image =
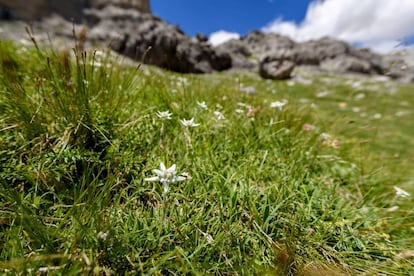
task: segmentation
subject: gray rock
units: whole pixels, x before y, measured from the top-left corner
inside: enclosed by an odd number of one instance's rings
[[[1,19],[14,19],[26,21],[40,20],[53,14],[56,14],[70,21],[81,22],[83,18],[83,14],[82,13],[85,8],[102,8],[108,5],[112,5],[128,9],[137,10],[141,12],[150,13],[149,0],[64,0],[4,0],[0,0],[1,14]]]
[[[286,36],[284,36],[272,33],[265,33],[258,31],[254,31],[241,38],[241,40],[246,46],[249,51],[256,57],[261,60],[267,56],[271,52],[276,52],[283,49],[292,49],[296,46],[295,42]]]
[[[108,43],[113,50],[142,62],[158,66],[167,69],[183,73],[207,73],[217,70],[224,70],[231,67],[231,58],[227,53],[215,50],[207,43],[202,43],[188,37],[176,26],[170,25],[163,21],[159,18],[151,14],[141,13],[135,10],[129,10],[112,6],[108,6],[100,10],[92,9],[86,11],[87,19],[93,23],[88,34],[88,38],[93,41],[104,43]]]
[[[354,57],[358,59],[363,60],[370,63],[371,68],[370,73],[377,74],[385,74],[386,64],[384,61],[384,57],[378,54],[377,54],[366,48],[358,49],[350,46],[350,50],[349,54]]]
[[[259,72],[260,76],[266,79],[280,80],[289,79],[295,67],[295,63],[291,60],[287,59],[281,59],[270,55],[264,58],[260,63],[259,68]]]
[[[297,64],[314,65],[320,64],[323,60],[330,59],[334,58],[341,55],[346,55],[349,51],[349,46],[344,42],[330,38],[322,38],[317,40],[312,40],[301,43],[299,43],[295,49],[296,53],[296,60]]]
[[[350,56],[344,55],[342,56],[337,56],[333,58],[323,60],[320,65],[321,69],[331,73],[356,73],[371,74],[372,70],[371,64],[367,61]]]
[[[251,60],[252,54],[245,43],[238,39],[232,39],[222,44],[217,46],[215,49],[221,52],[226,53],[231,57],[232,69],[252,69],[256,67],[257,63]]]
[[[406,83],[414,83],[414,50],[410,49],[406,49],[401,51],[390,54],[384,56],[383,60],[386,65],[386,70],[384,74],[392,78],[400,81]]]
[[[111,5],[122,8],[127,9],[131,9],[139,11],[143,13],[150,13],[150,5],[149,0],[90,0],[86,2],[90,2],[90,7],[94,8],[101,9],[109,5]]]

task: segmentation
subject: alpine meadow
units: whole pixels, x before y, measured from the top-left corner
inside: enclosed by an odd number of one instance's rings
[[[98,49],[85,50],[77,43],[66,51],[34,44],[27,46],[0,41],[0,271],[6,275],[293,275],[414,275],[414,213],[413,209],[414,179],[414,109],[413,84],[405,84],[373,76],[319,74],[297,68],[292,79],[283,81],[265,80],[253,73],[245,71],[216,72],[208,74],[180,74],[131,61],[108,50]]]

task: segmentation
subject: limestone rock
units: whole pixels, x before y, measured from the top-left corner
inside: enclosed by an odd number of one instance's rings
[[[227,53],[231,58],[232,68],[237,69],[251,69],[256,68],[257,64],[250,59],[252,54],[245,43],[238,39],[232,39],[222,44],[217,46],[216,49],[224,53]]]
[[[0,0],[1,19],[16,19],[26,21],[33,21],[42,19],[53,14],[57,14],[69,21],[73,20],[76,22],[81,22],[83,18],[83,10],[87,8],[97,8],[99,9],[109,5],[135,10],[146,13],[150,13],[149,0],[29,0]]]
[[[108,43],[113,50],[142,62],[154,65],[171,70],[184,73],[207,73],[216,70],[224,70],[231,67],[231,59],[228,54],[214,49],[207,43],[199,42],[187,36],[176,26],[170,25],[153,15],[143,13],[133,10],[125,9],[113,6],[108,6],[102,9],[92,9],[86,12],[87,17],[90,22],[97,22],[91,26],[88,34],[88,38],[93,41],[104,43]]]
[[[321,69],[330,73],[358,73],[369,74],[373,71],[371,65],[367,60],[359,59],[355,57],[343,55],[344,56],[337,56],[331,59],[326,59],[322,61],[320,65]]]
[[[295,63],[291,60],[277,57],[271,55],[264,58],[260,63],[259,68],[259,72],[260,76],[266,79],[280,80],[289,79],[295,67]]]
[[[330,38],[324,38],[316,40],[312,40],[301,43],[299,43],[295,49],[296,53],[296,61],[298,64],[313,65],[317,65],[324,60],[334,58],[341,55],[346,55],[349,51],[349,46],[344,42]]]

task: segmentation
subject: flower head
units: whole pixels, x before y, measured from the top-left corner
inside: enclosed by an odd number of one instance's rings
[[[158,111],[157,110],[156,115],[161,119],[165,119],[170,120],[172,115],[172,112],[171,114],[168,110],[166,111],[162,111],[164,112]]]
[[[246,115],[246,116],[250,118],[254,117],[257,110],[257,109],[252,107],[248,107],[248,109]]]
[[[217,120],[224,120],[225,118],[223,114],[224,113],[222,113],[219,111],[214,111],[214,115],[215,115]]]
[[[284,101],[276,101],[271,103],[270,106],[272,108],[277,108],[281,111],[284,105],[285,105],[289,102],[286,100],[282,100]]]
[[[410,195],[411,194],[406,191],[400,188],[401,187],[394,186],[394,189],[397,196],[404,197],[409,197]]]
[[[194,122],[194,118],[192,118],[188,120],[184,119],[180,120],[181,124],[185,127],[196,127],[200,125],[200,124]]]
[[[321,136],[321,139],[324,144],[328,143],[331,138],[331,135],[330,135],[326,133],[321,133],[320,138]]]
[[[186,180],[187,178],[183,176],[177,176],[176,173],[176,165],[174,164],[170,167],[168,169],[162,161],[160,164],[160,169],[154,169],[153,171],[156,175],[156,176],[143,179],[146,181],[155,182],[159,182],[163,184],[164,189],[164,193],[167,193],[169,190],[169,184],[177,182]]]
[[[208,107],[206,103],[204,102],[206,101],[200,102],[197,101],[197,105],[201,108],[205,110],[208,110]]]
[[[302,127],[303,130],[308,132],[314,130],[315,128],[315,126],[307,123],[305,123]]]

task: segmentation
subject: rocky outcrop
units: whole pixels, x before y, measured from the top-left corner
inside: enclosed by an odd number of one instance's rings
[[[110,5],[126,9],[130,9],[142,12],[143,13],[150,13],[150,5],[149,0],[89,0],[91,8],[94,8],[101,9],[105,7]]]
[[[224,70],[231,67],[231,59],[229,54],[212,48],[208,43],[188,37],[176,26],[172,26],[149,12],[149,0],[72,0],[68,1],[52,0],[34,0],[27,3],[26,8],[22,0],[9,1],[1,0],[12,14],[10,18],[35,19],[43,19],[33,25],[47,32],[56,40],[62,37],[70,39],[72,27],[67,19],[75,14],[82,18],[82,22],[88,27],[86,34],[87,43],[105,45],[118,52],[139,61],[182,73],[207,73],[217,70]],[[37,10],[33,14],[25,12],[33,9]],[[48,14],[56,12],[59,16],[52,16]]]
[[[337,73],[341,74],[342,73],[352,72],[366,74],[371,74],[371,65],[368,61],[359,59],[355,57],[346,55],[339,55],[335,57],[323,60],[320,64],[320,68],[326,72]]]
[[[341,74],[345,73],[376,74],[389,76],[396,79],[414,80],[414,74],[409,70],[400,70],[405,66],[395,66],[396,63],[402,64],[402,61],[382,56],[373,52],[368,49],[358,49],[342,41],[331,38],[324,38],[302,42],[296,42],[285,36],[270,33],[266,33],[254,31],[237,40],[233,39],[216,47],[222,50],[228,52],[232,59],[233,67],[241,69],[250,68],[256,68],[263,77],[268,78],[274,78],[267,72],[270,71],[276,74],[278,68],[292,68],[291,62],[297,66],[310,66],[324,72]]]
[[[260,63],[259,68],[259,72],[260,76],[266,79],[280,80],[289,79],[295,67],[295,63],[291,60],[282,58],[275,57],[270,55],[263,59]]]
[[[220,45],[215,48],[222,52],[227,53],[231,58],[232,68],[243,69],[254,69],[257,63],[250,59],[252,55],[251,51],[243,41],[236,39],[232,39],[226,43]]]
[[[214,50],[208,43],[198,41],[187,36],[176,26],[170,25],[153,15],[143,13],[133,10],[125,9],[113,6],[107,6],[102,9],[91,9],[86,12],[88,22],[92,22],[87,37],[94,42],[107,43],[115,51],[143,62],[171,70],[184,73],[207,73],[217,70],[224,70],[231,68],[231,59],[229,55],[218,50]]]
[[[151,14],[149,0],[30,0],[0,0],[0,19],[11,20],[0,26],[0,39],[12,39],[18,41],[25,35],[24,24],[16,20],[35,21],[33,26],[45,34],[40,40],[48,43],[49,34],[54,45],[68,45],[68,39],[73,41],[72,34],[72,18],[77,30],[86,30],[86,45],[107,45],[115,51],[139,61],[182,73],[205,73],[230,69],[244,69],[258,71],[263,78],[282,79],[289,78],[294,67],[303,66],[330,73],[352,73],[384,75],[409,82],[414,82],[414,64],[407,64],[407,58],[394,56],[383,56],[366,49],[358,49],[342,41],[330,38],[324,38],[302,42],[296,42],[286,36],[258,31],[253,31],[239,39],[234,39],[216,47],[211,46],[204,35],[199,34],[194,38],[187,37],[177,26],[171,25]],[[22,30],[16,32],[16,26]],[[83,23],[87,28],[78,25]]]
[[[108,5],[111,5],[127,9],[136,10],[145,13],[149,13],[150,11],[149,0],[29,0],[0,0],[1,19],[14,19],[26,21],[33,21],[42,19],[53,14],[56,14],[70,21],[81,22],[83,18],[83,10],[86,8],[102,8]]]
[[[406,83],[414,83],[414,49],[407,49],[402,51],[384,56],[384,62],[387,66],[387,71],[384,72],[384,74],[393,78],[398,79]]]

